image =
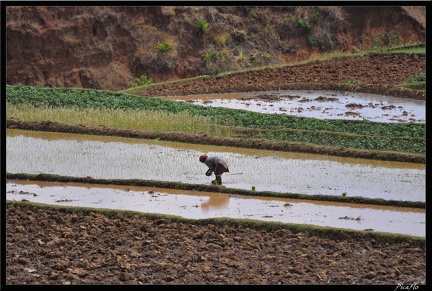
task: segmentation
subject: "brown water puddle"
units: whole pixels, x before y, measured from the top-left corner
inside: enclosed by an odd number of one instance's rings
[[[206,166],[198,162],[198,156],[203,152],[226,157],[230,165],[230,172],[223,175],[223,182],[226,187],[251,190],[253,186],[258,191],[267,191],[308,194],[337,195],[345,195],[408,201],[425,201],[425,165],[408,163],[378,161],[307,154],[282,152],[203,145],[195,145],[173,142],[125,138],[25,131],[8,129],[6,142],[7,146],[7,172],[37,174],[42,173],[78,177],[88,177],[107,179],[136,179],[179,182],[193,184],[210,184],[213,177],[205,177]]]
[[[222,107],[234,109],[240,109],[262,113],[277,114],[281,114],[322,119],[332,119],[365,120],[380,122],[415,123],[425,123],[426,104],[424,100],[417,100],[388,96],[364,93],[340,92],[334,91],[294,90],[282,91],[251,92],[237,93],[211,94],[205,94],[181,96],[173,96],[159,97],[167,100],[171,100],[191,103],[199,105],[215,107]]]
[[[65,184],[46,182],[24,181],[14,181],[8,180],[6,184],[6,200],[25,201],[56,205],[129,210],[147,213],[154,213],[172,215],[195,219],[200,219],[218,217],[225,217],[299,224],[305,224],[350,229],[404,234],[425,237],[425,210],[421,209],[367,205],[360,205],[347,203],[308,201],[294,199],[262,197],[250,197],[208,192],[199,192],[149,187],[121,186],[69,183]]]

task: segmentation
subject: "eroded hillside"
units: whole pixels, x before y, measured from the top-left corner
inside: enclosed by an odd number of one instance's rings
[[[156,82],[175,80],[191,77],[258,66],[282,64],[330,51],[353,51],[392,45],[425,42],[426,7],[341,7],[337,6],[325,7],[226,7],[210,6],[100,7],[11,6],[6,8],[7,72],[7,84],[12,85],[20,84],[57,87],[62,86],[117,90],[124,89],[137,78],[144,75]],[[198,20],[204,20],[209,25],[205,33],[199,34],[196,25]],[[169,50],[163,53],[158,44],[168,44]]]

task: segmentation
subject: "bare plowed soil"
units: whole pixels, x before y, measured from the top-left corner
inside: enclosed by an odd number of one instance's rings
[[[290,89],[304,89],[335,90],[370,93],[406,98],[425,99],[425,92],[404,89],[396,86],[410,78],[426,71],[426,59],[424,55],[410,54],[379,54],[375,56],[337,59],[311,64],[283,67],[285,68],[260,70],[198,79],[188,82],[180,82],[163,86],[151,86],[134,93],[146,96],[176,96],[211,93],[245,92]],[[356,85],[349,85],[355,81]]]
[[[411,241],[392,243],[381,242],[367,237],[358,238],[336,233],[332,236],[324,237],[303,233],[295,233],[282,228],[267,232],[240,226],[175,222],[162,219],[153,220],[137,217],[127,217],[120,215],[110,218],[98,213],[68,213],[58,210],[43,210],[7,205],[7,284],[14,284],[392,284],[425,284],[425,246]]]
[[[400,284],[426,284],[426,243],[413,239],[386,241],[374,237],[366,231],[363,236],[348,232],[335,232],[322,236],[306,232],[297,233],[281,228],[268,231],[241,226],[199,222],[190,223],[140,217],[119,215],[109,218],[97,212],[81,213],[70,213],[63,210],[46,210],[8,203],[6,207],[6,284],[313,284],[379,284],[394,285],[394,289]],[[305,82],[313,89],[313,83],[327,83],[328,89],[339,86],[334,84],[352,79],[364,81],[366,88],[385,91],[373,92],[392,96],[391,92],[402,92],[395,85],[425,70],[425,57],[408,55],[404,57],[378,57],[368,61],[362,58],[358,62],[348,61],[331,62],[325,67],[316,64],[309,67],[237,75],[233,77],[213,78],[141,92],[145,95],[178,95],[211,92],[225,92],[276,89],[286,86],[298,86],[293,82]],[[424,97],[424,93],[409,91],[408,95]]]

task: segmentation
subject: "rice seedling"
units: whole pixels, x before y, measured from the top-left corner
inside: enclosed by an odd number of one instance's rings
[[[139,130],[162,131],[170,131],[194,133],[198,133],[215,134],[223,136],[228,134],[227,130],[219,130],[210,117],[200,116],[192,116],[186,112],[181,112],[177,114],[154,111],[144,111],[116,109],[104,109],[104,110],[89,108],[78,109],[56,108],[45,106],[38,107],[28,104],[19,104],[15,105],[7,102],[7,107],[6,114],[7,118],[17,118],[24,121],[44,121],[49,120],[55,122],[70,122],[91,125],[102,125],[115,128],[130,128]]]

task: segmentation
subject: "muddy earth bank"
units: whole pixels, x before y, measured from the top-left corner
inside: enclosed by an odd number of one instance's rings
[[[208,222],[194,223],[144,218],[137,215],[129,217],[119,214],[110,218],[96,212],[72,213],[61,210],[50,210],[7,204],[6,271],[6,284],[224,284],[360,284],[364,285],[377,284],[395,285],[402,284],[425,284],[426,277],[425,244],[412,240],[397,242],[384,242],[365,235],[362,239],[345,232],[335,232],[324,237],[305,232],[295,233],[289,230],[277,227],[271,231],[258,230],[234,224],[226,225]]]
[[[7,84],[12,85],[20,84],[38,86],[88,88],[110,90],[121,90],[142,76],[146,76],[157,82],[171,81],[211,74],[216,71],[226,72],[255,67],[284,64],[307,59],[322,53],[335,51],[350,52],[400,44],[413,44],[426,41],[426,6],[375,6],[371,7],[327,6],[249,6],[142,6],[134,6],[8,6],[5,10],[5,35],[7,39]],[[209,27],[204,34],[196,33],[194,26],[197,19],[205,19]],[[159,51],[156,44],[161,41],[166,41],[170,48],[168,52]],[[216,57],[210,62],[203,56],[215,53],[223,53],[223,57]]]
[[[223,93],[280,90],[294,90],[298,89],[315,90],[331,90],[370,93],[404,98],[425,99],[425,92],[421,91],[404,89],[397,86],[408,79],[426,71],[426,59],[425,55],[409,54],[403,54],[393,55],[379,54],[375,56],[339,59],[309,64],[262,70],[243,72],[211,77],[192,79],[185,82],[169,83],[159,86],[149,86],[139,90],[130,91],[135,94],[146,96],[179,96],[212,93]],[[348,83],[357,83],[353,85]]]

